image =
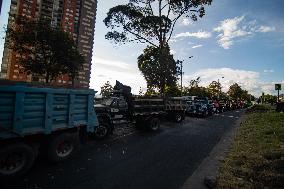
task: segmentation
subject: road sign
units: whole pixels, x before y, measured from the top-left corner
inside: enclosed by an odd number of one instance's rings
[[[275,84],[275,90],[281,90],[281,84]]]

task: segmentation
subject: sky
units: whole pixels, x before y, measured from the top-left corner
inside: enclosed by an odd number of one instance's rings
[[[177,24],[170,44],[171,50],[175,59],[184,60],[184,67],[183,86],[188,85],[190,80],[200,77],[201,81],[200,85],[206,86],[214,80],[219,80],[223,88],[222,90],[226,92],[231,84],[237,83],[254,95],[260,96],[262,92],[276,94],[274,87],[274,83],[282,83],[282,88],[284,88],[284,10],[284,0],[237,0],[233,1],[229,0],[213,0],[212,5],[205,7],[206,12],[204,17],[195,22],[185,17],[181,17]],[[146,45],[142,44],[129,43],[124,45],[118,45],[104,38],[108,30],[103,22],[109,9],[114,6],[127,3],[127,0],[99,0],[96,19],[92,65],[90,87],[99,91],[101,86],[108,81],[114,86],[116,80],[132,87],[132,91],[137,94],[140,86],[145,93],[146,89],[146,82],[137,67],[137,58],[142,52]],[[9,9],[9,0],[3,2],[0,18],[0,29],[7,23],[7,13]],[[0,35],[0,52],[2,52],[5,32],[2,28]],[[1,62],[2,53],[0,53]],[[190,55],[194,57],[189,59]]]

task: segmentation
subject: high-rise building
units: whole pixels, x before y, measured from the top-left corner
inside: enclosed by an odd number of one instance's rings
[[[94,32],[97,4],[97,0],[11,0],[10,13],[8,20],[8,26],[14,22],[14,15],[21,15],[30,18],[43,18],[51,20],[51,26],[56,27],[61,27],[63,30],[71,35],[76,43],[80,52],[84,55],[86,62],[80,71],[77,79],[75,85],[80,86],[87,87],[89,86],[92,55]],[[1,69],[0,78],[5,79],[19,81],[44,81],[44,79],[39,76],[35,76],[26,74],[22,66],[17,64],[15,60],[17,55],[12,50],[8,49],[6,44],[4,44],[4,48]],[[60,85],[71,83],[71,82],[65,74],[57,78],[55,82]]]

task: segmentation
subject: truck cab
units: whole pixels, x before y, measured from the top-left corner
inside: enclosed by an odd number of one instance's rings
[[[104,99],[101,104],[97,104],[94,106],[96,111],[98,115],[106,113],[108,114],[112,122],[115,122],[121,120],[128,120],[130,115],[129,114],[128,108],[128,104],[124,98],[122,97],[109,97],[111,98]]]
[[[213,112],[213,101],[206,97],[196,97],[193,102],[193,105],[191,109],[190,108],[190,113],[196,114],[199,115],[203,115],[201,116],[205,117],[212,114]]]

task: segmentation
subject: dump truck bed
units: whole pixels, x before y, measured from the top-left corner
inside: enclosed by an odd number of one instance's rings
[[[0,85],[0,139],[20,137],[37,134],[50,134],[55,131],[59,130],[70,129],[81,126],[86,126],[88,132],[93,132],[95,127],[98,126],[98,120],[93,106],[94,104],[94,99],[95,91],[90,89],[61,89],[41,87],[34,87],[22,85]]]

